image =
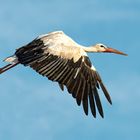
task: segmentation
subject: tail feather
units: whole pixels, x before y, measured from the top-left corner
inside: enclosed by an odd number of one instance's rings
[[[8,57],[5,59],[3,60],[6,62],[11,63],[9,64],[14,64],[18,62],[18,57],[17,59],[16,55],[11,55],[13,56]]]
[[[8,70],[12,68],[18,64],[19,64],[18,59],[15,55],[8,57],[4,60],[4,61],[9,63],[11,63],[1,68],[0,69],[0,74],[1,74]]]

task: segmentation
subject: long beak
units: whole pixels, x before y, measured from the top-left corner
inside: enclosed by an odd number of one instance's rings
[[[118,54],[126,56],[128,55],[124,53],[115,49],[111,48],[106,48],[105,52]]]

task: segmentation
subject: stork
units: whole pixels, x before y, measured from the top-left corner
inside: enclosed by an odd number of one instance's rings
[[[46,77],[50,80],[57,82],[63,91],[65,86],[70,94],[75,98],[77,103],[79,106],[82,104],[85,114],[88,115],[89,106],[93,116],[96,117],[96,109],[103,118],[104,116],[103,110],[98,91],[98,89],[101,88],[106,98],[111,105],[112,103],[111,98],[99,74],[94,67],[91,62],[87,54],[87,53],[91,52],[96,53],[100,52],[107,53],[113,53],[123,55],[128,55],[124,53],[115,49],[109,48],[102,44],[98,44],[88,47],[80,45],[73,40],[62,31],[57,31],[42,35],[41,35],[28,44],[16,50],[15,54],[9,57],[7,57],[4,61],[8,62],[9,64],[2,68],[0,68],[0,74],[10,69],[19,64],[23,64],[25,66],[29,66],[41,75]]]

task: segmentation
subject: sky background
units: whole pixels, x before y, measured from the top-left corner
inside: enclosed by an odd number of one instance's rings
[[[20,65],[0,76],[0,140],[50,140],[70,140],[74,139],[87,140],[95,139],[93,140],[120,140],[124,139],[131,140],[140,140],[140,55],[140,0],[85,0],[72,0],[68,1],[64,0],[26,0],[22,1],[16,0],[0,0],[0,67],[4,66],[6,64],[2,60],[6,57],[13,54],[16,48],[18,48],[26,44],[41,34],[56,30],[62,30],[80,44],[87,46],[97,43],[102,43],[125,52],[130,55],[127,57],[110,54],[89,54],[89,56],[94,65],[99,72],[112,98],[113,104],[111,107],[107,102],[101,91],[100,94],[104,110],[105,117],[103,120],[97,113],[97,117],[95,120],[89,112],[88,118],[84,113],[82,107],[78,107],[74,99],[68,94],[67,89],[62,93],[57,84],[50,81],[36,73],[29,68],[24,67]]]

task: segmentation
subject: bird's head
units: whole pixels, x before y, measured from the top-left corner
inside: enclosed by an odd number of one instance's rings
[[[113,53],[123,55],[127,56],[128,55],[118,50],[108,47],[106,45],[99,43],[101,44],[97,44],[93,47],[95,48],[97,52],[111,53]]]

